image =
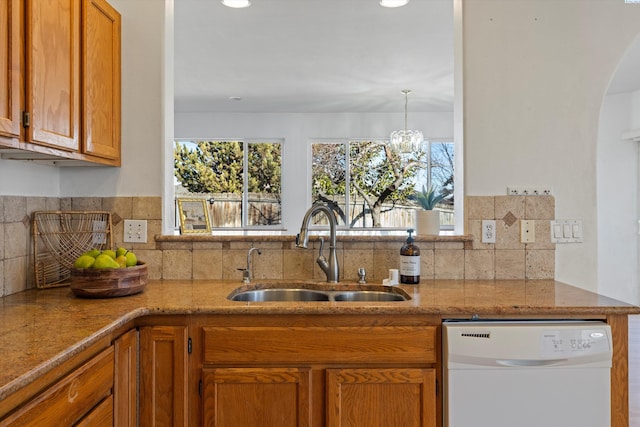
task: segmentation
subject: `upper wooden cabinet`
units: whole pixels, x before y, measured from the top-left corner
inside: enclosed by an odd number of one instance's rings
[[[22,0],[0,0],[0,132],[0,138],[6,146],[17,147],[20,136],[20,116],[22,95],[20,82],[23,26],[21,21],[22,13]]]
[[[81,161],[116,166],[120,165],[121,94],[120,45],[121,19],[119,13],[103,0],[58,0],[54,2],[35,0],[0,0],[0,67],[0,158],[51,160],[59,164]]]

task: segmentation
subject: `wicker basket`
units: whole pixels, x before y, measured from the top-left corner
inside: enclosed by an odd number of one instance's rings
[[[70,271],[76,258],[86,251],[94,248],[102,250],[112,248],[112,232],[111,213],[104,211],[39,211],[33,213],[33,231],[34,273],[37,288],[48,288],[69,285]]]
[[[70,287],[74,294],[80,297],[91,298],[104,298],[117,297],[136,294],[143,291],[147,283],[148,274],[147,267],[144,262],[139,262],[136,266],[124,268],[108,269],[71,269],[71,280]]]

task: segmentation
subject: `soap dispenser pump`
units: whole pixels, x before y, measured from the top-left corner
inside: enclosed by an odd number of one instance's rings
[[[420,280],[420,249],[413,243],[414,239],[412,236],[413,229],[406,230],[409,234],[405,245],[403,245],[400,251],[400,282],[403,284],[419,284]]]

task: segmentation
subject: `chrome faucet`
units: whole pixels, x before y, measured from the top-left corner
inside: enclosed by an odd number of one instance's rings
[[[261,255],[261,250],[258,248],[252,247],[248,250],[247,257],[247,265],[246,269],[240,269],[243,273],[243,283],[251,283],[252,277],[252,272],[251,255],[253,251],[257,251],[258,255]]]
[[[322,252],[325,241],[321,239],[319,255],[316,261],[327,277],[327,282],[337,283],[339,280],[339,269],[336,250],[337,242],[336,236],[337,222],[334,212],[330,209],[328,205],[321,203],[316,203],[306,212],[302,222],[300,233],[296,236],[296,246],[300,248],[308,248],[308,230],[311,219],[315,214],[321,212],[325,214],[329,222],[330,228],[329,256],[327,261]]]

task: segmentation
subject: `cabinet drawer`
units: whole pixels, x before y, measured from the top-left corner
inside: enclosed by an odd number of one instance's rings
[[[74,424],[89,412],[106,397],[110,395],[113,384],[114,364],[114,347],[110,347],[94,357],[43,392],[6,419],[0,422],[2,426],[44,425],[58,426]]]
[[[203,329],[203,354],[204,363],[244,363],[295,362],[320,363],[436,363],[436,326],[386,326],[364,327],[355,326],[341,327],[281,327],[277,326],[255,327],[205,327]]]

